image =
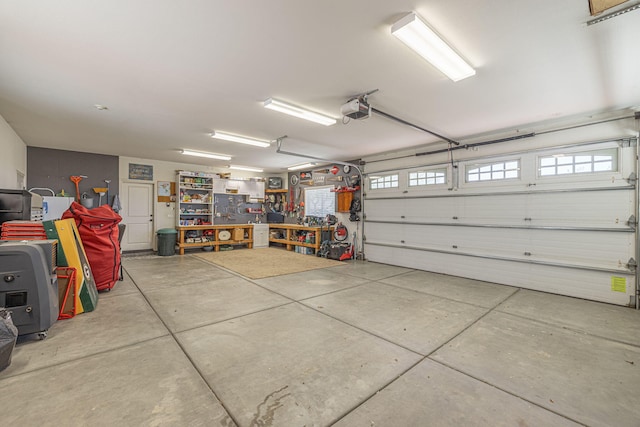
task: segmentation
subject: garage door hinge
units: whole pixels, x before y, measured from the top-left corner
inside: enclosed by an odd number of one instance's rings
[[[627,264],[627,268],[631,271],[635,271],[637,267],[637,263],[635,259],[634,258],[630,258]]]
[[[633,139],[624,139],[619,141],[619,146],[622,148],[626,148],[635,146],[636,141],[635,138]]]
[[[638,180],[637,176],[635,172],[631,172],[631,173],[627,179],[625,180],[627,180],[629,184],[635,185],[635,182]]]
[[[531,256],[532,255],[531,252],[524,252],[524,255],[527,256]]]
[[[626,225],[635,230],[636,229],[637,221],[635,215],[631,215],[628,219],[627,223],[628,224]]]

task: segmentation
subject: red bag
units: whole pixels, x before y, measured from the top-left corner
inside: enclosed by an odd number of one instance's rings
[[[120,249],[118,223],[122,221],[121,217],[106,204],[90,210],[78,203],[73,202],[67,211],[63,212],[62,219],[73,218],[76,223],[82,242],[98,291],[112,289],[119,278],[121,258]]]

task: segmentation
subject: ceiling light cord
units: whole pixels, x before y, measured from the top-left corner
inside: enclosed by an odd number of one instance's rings
[[[381,111],[373,107],[372,106],[371,110],[376,113],[390,119],[413,128],[417,130],[425,132],[437,137],[451,144],[460,145],[460,143],[437,133],[421,127],[389,114]]]

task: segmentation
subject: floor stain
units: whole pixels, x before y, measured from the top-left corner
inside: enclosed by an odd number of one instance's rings
[[[250,423],[250,427],[263,427],[272,426],[276,410],[283,406],[282,400],[292,394],[288,393],[276,397],[277,394],[282,392],[289,387],[286,384],[285,386],[277,390],[266,396],[264,400],[257,406],[254,416]]]

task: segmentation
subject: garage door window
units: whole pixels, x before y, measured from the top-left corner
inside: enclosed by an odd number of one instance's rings
[[[371,177],[370,182],[370,190],[380,189],[393,188],[398,188],[399,180],[399,174],[395,174],[391,175]]]
[[[549,156],[540,157],[538,168],[540,176],[548,176],[578,174],[611,171],[617,171],[617,149],[612,149],[573,153],[560,153]]]
[[[440,169],[436,170],[411,172],[409,172],[409,181],[408,183],[409,187],[415,187],[431,185],[442,184],[446,184],[446,169]]]
[[[467,165],[466,170],[466,178],[467,182],[489,181],[511,179],[516,179],[520,177],[520,160],[510,160],[508,161],[504,161],[492,163],[482,164]]]

